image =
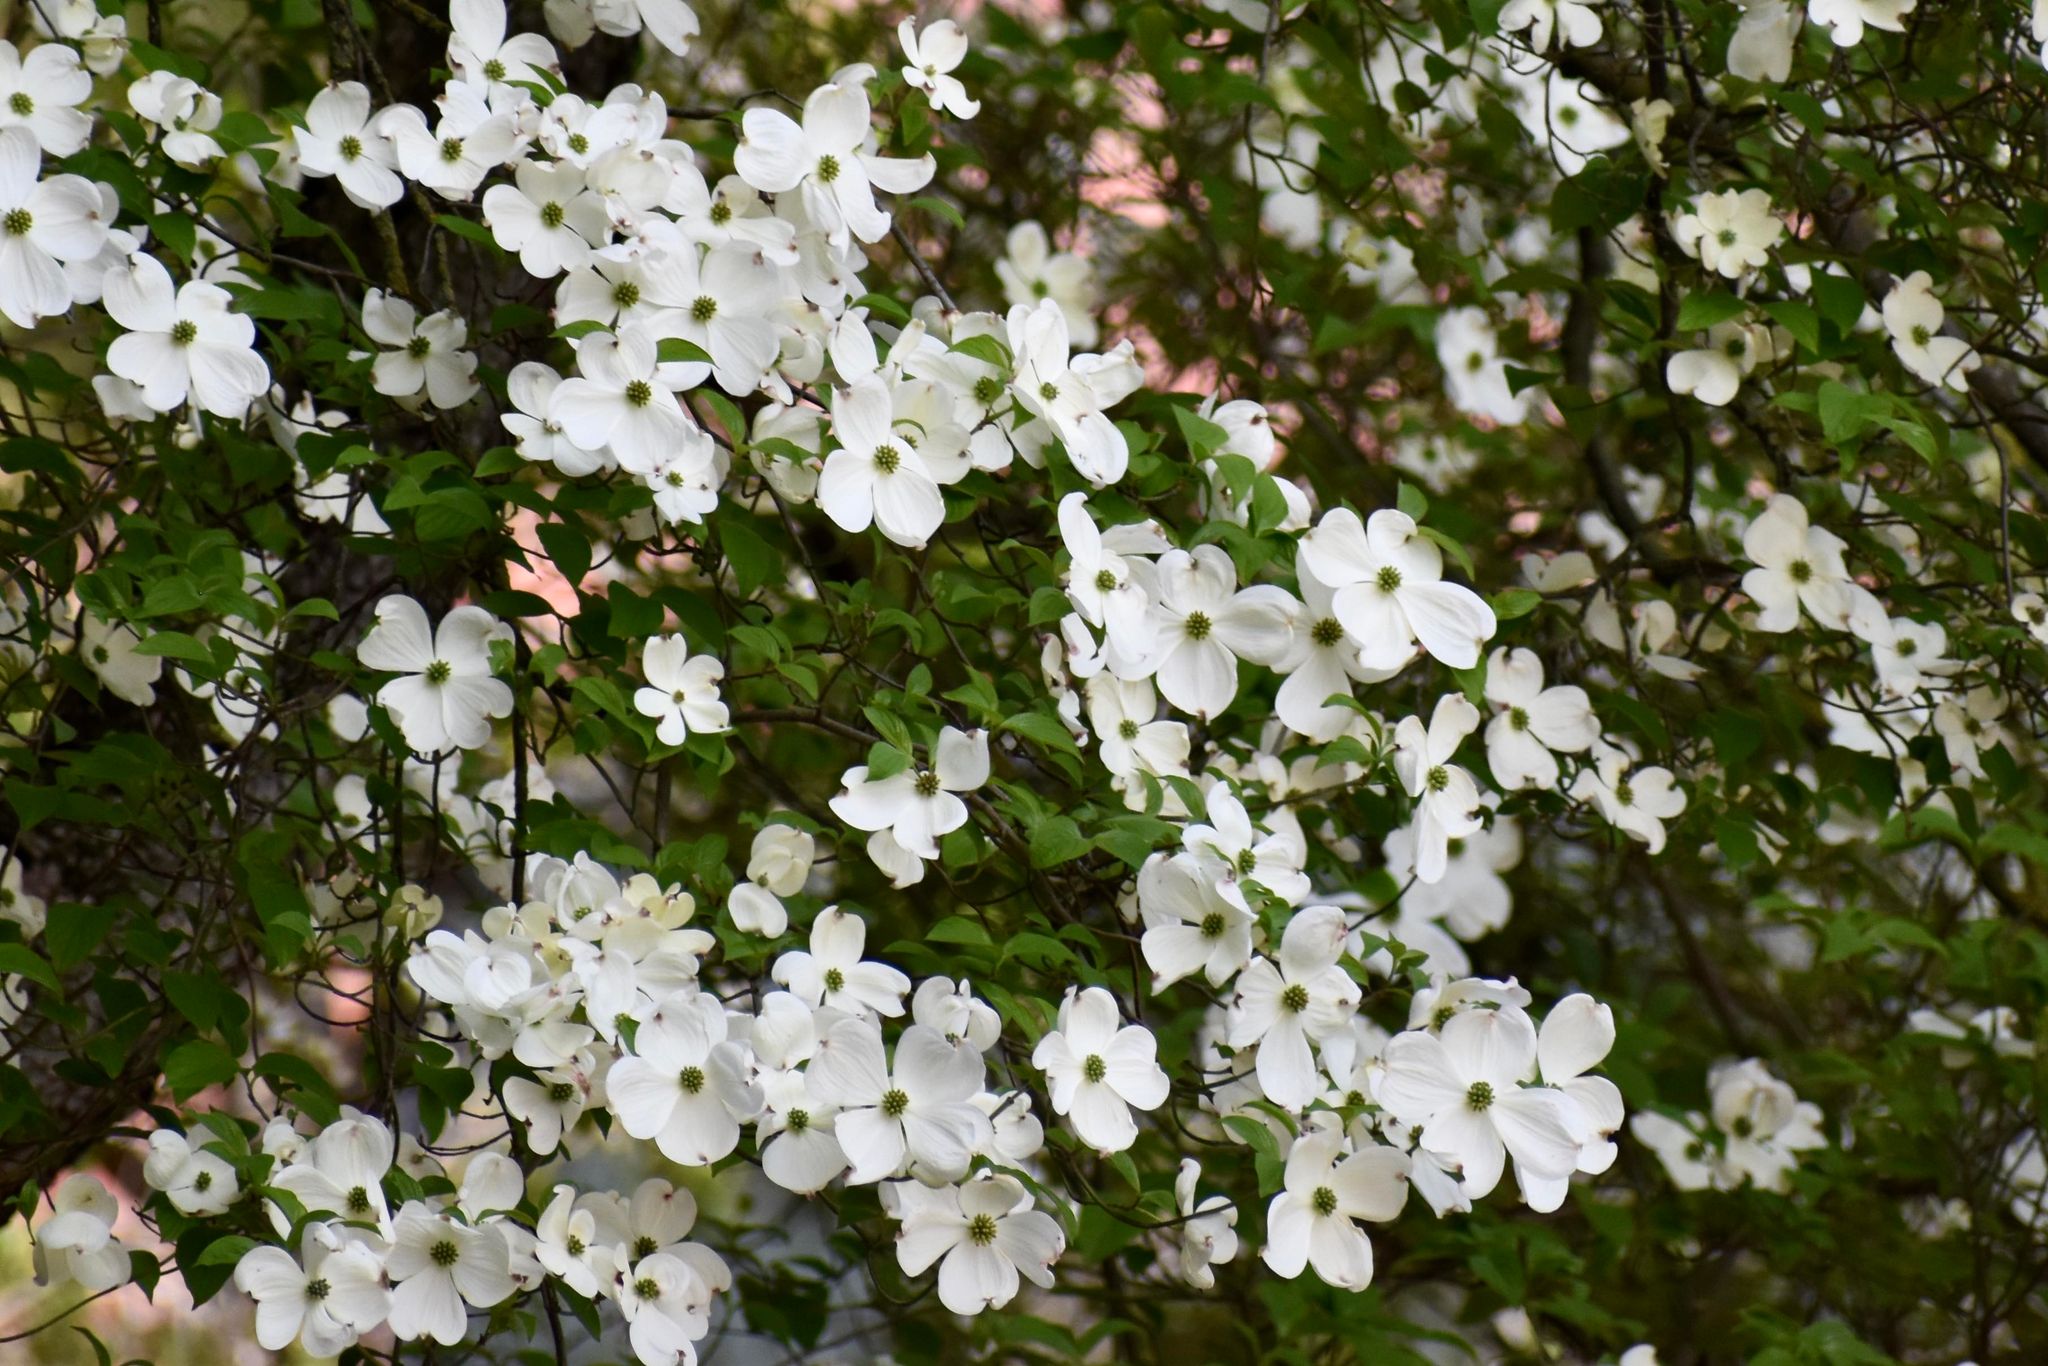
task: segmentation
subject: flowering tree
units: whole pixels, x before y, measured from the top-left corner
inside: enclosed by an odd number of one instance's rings
[[[869,6],[651,0],[135,4],[26,0],[0,48],[0,1192],[39,1289],[10,1292],[9,1359],[200,1351],[146,1306],[205,1306],[203,1332],[344,1361],[1162,1360],[1987,1361],[2048,1353],[2047,1165],[2033,1036],[2048,999],[2048,406],[2047,13],[2003,0],[1471,0]]]

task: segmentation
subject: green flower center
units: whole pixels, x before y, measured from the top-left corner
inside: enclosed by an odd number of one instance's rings
[[[907,1110],[910,1100],[906,1092],[898,1088],[891,1088],[882,1095],[880,1107],[885,1116],[893,1119],[901,1117]]]
[[[372,1206],[366,1187],[358,1185],[350,1189],[345,1198],[346,1211],[354,1216],[368,1213]]]
[[[1339,1203],[1337,1194],[1331,1187],[1321,1186],[1315,1189],[1311,1198],[1312,1207],[1319,1216],[1328,1217],[1336,1213]]]
[[[34,112],[35,105],[32,97],[25,92],[18,91],[9,96],[8,106],[11,112],[18,117],[27,117]]]
[[[1615,784],[1613,791],[1618,804],[1625,806],[1632,805],[1633,797],[1632,787],[1627,780],[1623,779]]]
[[[1507,714],[1510,728],[1518,732],[1524,732],[1529,729],[1530,721],[1527,711],[1520,707],[1512,707]]]
[[[342,137],[338,144],[338,150],[343,160],[351,162],[360,158],[363,152],[363,145],[361,139],[353,134]]]
[[[800,1134],[806,1131],[810,1125],[810,1117],[805,1109],[792,1109],[786,1117],[786,1128],[793,1133]]]
[[[873,460],[876,467],[882,474],[893,474],[901,466],[901,453],[892,444],[883,444],[874,449]]]
[[[456,137],[450,137],[442,140],[440,147],[441,158],[445,163],[454,164],[461,160],[463,153],[463,139]]]
[[[986,375],[977,379],[973,387],[973,394],[976,401],[985,407],[993,403],[1002,391],[1002,384],[995,377]]]
[[[425,676],[428,682],[438,685],[447,682],[452,675],[452,665],[446,661],[437,659],[432,662],[425,671]]]
[[[33,227],[33,216],[27,209],[17,208],[7,212],[0,220],[0,227],[4,227],[5,232],[11,236],[26,236]]]
[[[635,1281],[632,1288],[636,1298],[643,1300],[653,1300],[659,1298],[660,1290],[658,1282],[653,1277],[641,1277]]]
[[[429,1250],[430,1259],[438,1266],[445,1268],[453,1267],[460,1260],[460,1252],[456,1242],[444,1239],[434,1243]]]
[[[195,1189],[203,1193],[213,1185],[214,1175],[210,1170],[202,1170],[195,1175],[193,1183]]]
[[[1736,245],[1739,239],[1737,234],[1733,229],[1723,228],[1717,235],[1717,240],[1722,247],[1732,247]]]
[[[406,352],[413,360],[423,360],[431,353],[432,343],[430,339],[424,336],[415,336],[406,343]]]
[[[1474,1112],[1484,1112],[1494,1103],[1494,1093],[1490,1083],[1483,1081],[1471,1083],[1467,1096],[1468,1105]]]
[[[1138,737],[1141,729],[1138,722],[1127,717],[1119,723],[1118,732],[1120,738],[1127,742],[1135,741]]]
[[[828,154],[819,158],[816,168],[816,177],[821,183],[830,184],[838,178],[841,168],[836,156]]]
[[[488,80],[495,82],[504,80],[507,74],[507,70],[502,61],[494,58],[486,63],[482,69]]]
[[[1300,1013],[1308,1008],[1311,1001],[1310,994],[1305,986],[1299,983],[1292,983],[1281,993],[1280,1004],[1286,1010],[1293,1013]]]
[[[558,1105],[566,1104],[575,1096],[577,1089],[571,1082],[556,1082],[551,1085],[547,1093],[550,1101]]]
[[[590,146],[587,136],[579,132],[571,134],[567,141],[567,145],[572,153],[579,156],[587,153]]]
[[[1398,568],[1390,565],[1380,567],[1375,578],[1376,585],[1382,592],[1393,592],[1402,586],[1402,575]]]
[[[1315,622],[1310,631],[1313,642],[1319,647],[1330,648],[1340,644],[1344,637],[1344,630],[1340,623],[1333,618],[1326,617]]]
[[[827,970],[823,977],[828,992],[837,993],[845,990],[846,982],[844,972],[840,969],[836,967]]]
[[[701,1068],[694,1066],[687,1066],[679,1073],[679,1083],[684,1092],[694,1095],[700,1092],[704,1087],[706,1078]]]
[[[914,791],[921,797],[929,798],[937,795],[941,789],[941,784],[937,775],[930,771],[920,771],[914,781]]]
[[[1083,1071],[1086,1080],[1091,1083],[1101,1083],[1106,1078],[1107,1070],[1106,1062],[1100,1055],[1092,1054],[1087,1056],[1084,1062]]]
[[[641,297],[640,287],[634,281],[620,281],[614,286],[611,297],[615,306],[620,309],[629,309],[637,305]]]
[[[1097,591],[1105,594],[1114,591],[1117,586],[1117,581],[1113,572],[1105,568],[1098,571],[1093,581]]]
[[[1204,916],[1199,926],[1199,931],[1204,938],[1211,939],[1219,938],[1225,930],[1226,924],[1225,916],[1221,912],[1211,911]]]
[[[581,1238],[574,1234],[569,1234],[565,1241],[565,1249],[573,1256],[581,1256],[586,1250],[587,1246]]]
[[[653,388],[646,380],[632,380],[625,388],[624,396],[628,403],[636,407],[643,407],[652,402]]]
[[[305,1287],[305,1295],[309,1300],[318,1301],[323,1300],[328,1297],[331,1292],[331,1286],[329,1281],[322,1276],[308,1281]]]
[[[1057,399],[1059,395],[1059,387],[1050,382],[1042,382],[1037,391],[1041,401],[1051,402]]]
[[[1909,658],[1917,654],[1918,645],[1916,640],[1908,637],[1899,640],[1896,645],[1896,653],[1902,658]]]
[[[693,320],[701,324],[710,321],[717,313],[717,301],[709,295],[700,295],[693,302],[690,309],[690,314]]]
[[[1185,633],[1190,640],[1199,641],[1205,640],[1211,633],[1213,625],[1207,614],[1200,611],[1195,611],[1187,614],[1184,620]]]
[[[1238,872],[1241,876],[1248,876],[1253,873],[1257,865],[1257,857],[1253,850],[1247,849],[1241,852],[1235,861]]]
[[[1812,580],[1814,572],[1810,563],[1802,558],[1791,562],[1787,569],[1787,573],[1795,583],[1804,584]]]
[[[978,1246],[987,1246],[997,1238],[998,1226],[996,1218],[986,1213],[975,1214],[968,1224],[967,1233],[969,1240]]]
[[[566,217],[564,206],[558,202],[551,201],[543,205],[539,215],[542,223],[545,227],[552,229],[561,227]]]
[[[729,205],[723,202],[716,202],[711,208],[709,217],[714,226],[722,226],[729,222],[733,216],[733,211]]]
[[[1450,781],[1450,776],[1447,768],[1441,764],[1430,768],[1425,775],[1425,784],[1430,792],[1441,792],[1447,789]]]
[[[173,326],[169,334],[173,344],[181,346],[191,345],[197,339],[198,331],[196,323],[188,319],[180,319]]]
[[[659,1243],[649,1235],[643,1234],[635,1239],[632,1245],[633,1258],[637,1261],[653,1254],[659,1249]]]

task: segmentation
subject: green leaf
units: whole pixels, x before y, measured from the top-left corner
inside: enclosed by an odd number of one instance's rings
[[[1030,832],[1029,847],[1031,862],[1035,868],[1049,868],[1084,857],[1092,846],[1071,817],[1054,816],[1036,823]]]
[[[733,570],[740,594],[749,596],[766,584],[781,581],[784,567],[783,555],[759,531],[752,516],[742,510],[721,508],[712,518],[719,538],[719,544]]]
[[[50,906],[44,933],[45,946],[59,971],[66,970],[84,961],[100,945],[119,914],[115,907],[103,904],[54,903]]]
[[[1226,429],[1194,412],[1190,407],[1175,406],[1172,410],[1181,435],[1198,461],[1212,455],[1229,442],[1229,435]]]
[[[998,730],[1018,734],[1048,747],[1078,754],[1079,746],[1064,724],[1052,717],[1042,713],[1032,712],[1009,716],[1001,724]]]
[[[0,975],[20,975],[54,991],[60,989],[60,981],[51,964],[25,945],[14,943],[0,944]]]
[[[658,344],[658,360],[663,363],[692,362],[710,364],[713,359],[703,348],[686,339],[678,337],[662,337]]]
[[[183,1102],[205,1088],[230,1082],[238,1073],[236,1059],[220,1044],[195,1038],[180,1045],[163,1059],[163,1076],[175,1099]]]
[[[498,246],[492,232],[482,224],[453,214],[434,214],[432,221],[435,226],[472,242],[497,250]]]
[[[1746,302],[1724,292],[1714,292],[1688,295],[1680,305],[1675,324],[1677,329],[1683,331],[1704,330],[1717,324],[1742,316],[1748,310]]]
[[[910,205],[934,216],[947,223],[957,231],[965,228],[965,221],[959,209],[946,200],[930,195],[921,195],[910,200]]]
[[[1398,484],[1396,502],[1397,509],[1419,524],[1426,519],[1430,505],[1428,497],[1417,487],[1404,481]]]
[[[1764,312],[1789,332],[1808,351],[1817,353],[1821,350],[1819,318],[1813,309],[1805,304],[1788,300],[1768,301],[1762,305]]]
[[[1492,598],[1490,604],[1498,621],[1512,620],[1527,615],[1535,610],[1543,601],[1542,595],[1534,590],[1518,588],[1506,590]]]

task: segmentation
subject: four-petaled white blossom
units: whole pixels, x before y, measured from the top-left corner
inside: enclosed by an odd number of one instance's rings
[[[221,418],[241,418],[270,385],[269,368],[253,348],[257,334],[252,319],[231,311],[232,298],[223,288],[198,279],[175,285],[167,269],[153,257],[137,253],[125,266],[107,272],[103,299],[108,312],[128,331],[110,346],[106,361],[113,374],[139,385],[144,402],[160,413],[174,411],[190,399],[205,411]]]
[[[395,595],[382,599],[377,606],[377,623],[358,647],[357,658],[366,668],[402,675],[381,686],[375,698],[399,724],[409,748],[430,755],[449,748],[476,749],[489,742],[489,719],[509,716],[513,701],[512,688],[493,676],[489,644],[512,638],[512,629],[479,606],[456,606],[436,628],[430,626],[424,609],[412,598]]]
[[[1047,1074],[1053,1111],[1069,1116],[1080,1139],[1102,1153],[1121,1152],[1135,1143],[1138,1131],[1131,1109],[1152,1110],[1164,1103],[1171,1083],[1156,1059],[1156,1041],[1150,1031],[1138,1025],[1123,1026],[1114,996],[1100,987],[1069,991],[1059,1011],[1058,1028],[1042,1037],[1032,1054],[1032,1065]]]
[[[725,674],[722,662],[706,654],[691,658],[685,638],[679,634],[659,637],[648,642],[643,649],[643,671],[648,683],[634,692],[634,707],[641,715],[658,719],[657,738],[664,744],[679,745],[692,733],[708,735],[728,728],[728,709],[720,699],[718,684]]]
[[[1496,630],[1495,613],[1474,591],[1442,580],[1442,554],[1407,514],[1391,509],[1378,510],[1366,523],[1347,507],[1328,511],[1299,542],[1300,559],[1315,577],[1332,588],[1331,609],[1349,636],[1360,643],[1360,664],[1367,669],[1398,669],[1412,659],[1417,646],[1450,668],[1465,669],[1478,663],[1480,649]]]
[[[966,56],[968,49],[967,37],[953,21],[943,19],[927,25],[920,34],[915,19],[905,18],[898,27],[897,34],[907,64],[901,73],[907,85],[924,92],[931,107],[964,119],[973,119],[980,111],[980,102],[968,97],[965,87],[952,73]]]

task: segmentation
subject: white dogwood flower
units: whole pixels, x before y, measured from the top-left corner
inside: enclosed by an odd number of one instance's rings
[[[446,1213],[436,1213],[420,1200],[406,1203],[394,1221],[386,1270],[393,1284],[388,1322],[394,1336],[406,1341],[428,1338],[449,1347],[461,1341],[468,1332],[467,1307],[488,1308],[509,1297],[516,1287],[510,1272],[510,1247],[504,1233],[496,1227],[464,1224]]]
[[[1081,1140],[1102,1153],[1125,1151],[1136,1141],[1138,1130],[1130,1110],[1153,1110],[1165,1102],[1171,1083],[1156,1059],[1157,1044],[1152,1034],[1140,1025],[1123,1026],[1114,996],[1100,987],[1077,991],[1070,989],[1059,1010],[1058,1028],[1042,1037],[1032,1054],[1032,1065],[1047,1074],[1053,1111],[1070,1117]]]
[[[1320,1089],[1310,1042],[1320,1042],[1344,1029],[1359,1005],[1363,993],[1340,964],[1348,934],[1344,913],[1336,907],[1306,907],[1289,921],[1275,958],[1255,957],[1239,976],[1230,1011],[1227,1040],[1236,1050],[1257,1043],[1256,1076],[1267,1099],[1289,1110],[1304,1109]]]
[[[798,191],[806,216],[825,231],[833,248],[844,248],[850,235],[862,242],[874,242],[889,233],[890,217],[874,203],[874,189],[911,194],[929,181],[937,166],[929,153],[916,160],[886,158],[861,151],[870,131],[870,107],[866,90],[858,84],[826,84],[815,89],[805,102],[801,126],[780,111],[755,105],[743,114],[740,143],[734,153],[734,167],[744,182],[766,195]]]
[[[728,1041],[725,1011],[714,996],[688,993],[670,998],[636,1029],[633,1054],[616,1063],[605,1078],[609,1107],[627,1133],[636,1138],[653,1140],[666,1158],[686,1166],[706,1166],[729,1154],[738,1144],[742,1120],[751,1119],[761,1106],[760,1091],[748,1082],[745,1055],[738,1044]]]
[[[728,730],[728,709],[719,696],[719,681],[725,676],[722,661],[708,655],[690,656],[687,641],[680,633],[651,639],[643,649],[643,670],[648,684],[635,691],[633,702],[640,715],[658,719],[657,737],[663,744],[680,745],[691,733],[706,734]]]
[[[76,49],[61,43],[43,43],[29,50],[25,57],[12,42],[0,40],[0,128],[19,127],[28,132],[43,152],[54,158],[68,157],[80,151],[90,139],[93,122],[92,116],[76,107],[92,97],[93,82]]]
[[[986,1172],[961,1186],[945,1188],[918,1202],[907,1214],[896,1244],[900,1267],[906,1275],[917,1275],[939,1262],[938,1292],[941,1303],[957,1314],[974,1315],[985,1309],[1004,1307],[1017,1295],[1021,1276],[1046,1289],[1053,1285],[1052,1267],[1064,1250],[1066,1240],[1056,1220],[1032,1207],[1031,1197],[1015,1178]]]
[[[1401,1122],[1422,1127],[1429,1148],[1458,1162],[1466,1192],[1474,1200],[1494,1190],[1511,1154],[1518,1172],[1541,1179],[1540,1192],[1563,1199],[1563,1180],[1578,1166],[1581,1144],[1572,1108],[1561,1091],[1521,1084],[1536,1071],[1537,1033],[1523,1012],[1500,1009],[1476,1009],[1457,1012],[1438,1031],[1412,1030],[1396,1035],[1386,1046],[1375,1098]],[[1534,1207],[1539,1196],[1524,1185],[1524,1193]]]
[[[384,1283],[384,1267],[377,1254],[364,1243],[346,1241],[328,1225],[309,1224],[302,1241],[303,1265],[282,1248],[267,1245],[253,1248],[237,1262],[233,1276],[236,1287],[256,1301],[255,1332],[259,1347],[280,1353],[297,1340],[311,1356],[335,1356],[354,1344],[359,1336],[385,1322],[391,1297]]]
[[[1691,211],[1677,215],[1671,231],[1677,244],[1707,268],[1733,280],[1768,263],[1770,251],[1784,235],[1785,225],[1774,211],[1769,191],[1755,188],[1698,195]]]
[[[308,175],[333,177],[351,201],[366,210],[386,209],[404,196],[404,182],[396,172],[397,152],[393,142],[375,126],[370,93],[361,82],[345,81],[326,86],[307,104],[303,126],[292,129],[301,169]]]
[[[1599,722],[1583,689],[1571,684],[1545,688],[1542,662],[1531,650],[1499,648],[1489,658],[1484,694],[1496,713],[1485,732],[1488,767],[1503,790],[1531,786],[1546,790],[1556,788],[1559,772],[1555,753],[1585,752],[1600,736]]]
[[[1982,366],[1982,357],[1962,338],[1944,335],[1945,309],[1932,289],[1931,278],[1926,271],[1916,271],[1897,282],[1883,300],[1882,317],[1899,360],[1921,381],[1962,393],[1968,391],[1968,376]]]
[[[1344,1290],[1363,1290],[1371,1281],[1374,1269],[1371,1243],[1357,1221],[1388,1222],[1398,1217],[1407,1199],[1410,1156],[1392,1147],[1374,1145],[1346,1155],[1342,1132],[1322,1127],[1297,1138],[1286,1163],[1283,1190],[1269,1205],[1263,1261],[1275,1274],[1292,1279],[1309,1267],[1326,1283]]]
[[[905,1171],[931,1185],[956,1181],[967,1172],[973,1155],[992,1140],[990,1120],[971,1101],[983,1089],[984,1065],[972,1047],[956,1047],[929,1026],[912,1025],[899,1037],[892,1068],[884,1053],[878,1021],[855,1018],[840,1021],[828,1031],[805,1075],[815,1094],[837,1109],[835,1134],[852,1167],[847,1182],[867,1185]]]
[[[408,401],[423,392],[436,408],[458,408],[478,392],[476,355],[464,349],[468,342],[468,324],[457,312],[442,309],[421,319],[409,301],[374,288],[366,293],[360,314],[364,331],[382,348],[372,363],[373,388],[385,395]]]
[[[1415,874],[1419,881],[1432,884],[1442,877],[1447,864],[1449,841],[1466,837],[1481,828],[1479,792],[1469,772],[1452,762],[1458,747],[1477,728],[1481,714],[1461,694],[1444,694],[1438,699],[1427,728],[1417,716],[1404,717],[1395,730],[1394,766],[1404,789],[1415,802]]]
[[[958,794],[975,792],[989,780],[989,755],[987,731],[964,732],[944,726],[932,748],[932,768],[907,767],[882,779],[870,778],[867,764],[848,769],[843,778],[844,790],[830,801],[832,811],[853,828],[871,832],[888,831],[901,848],[922,859],[938,858],[937,839],[965,825],[969,811]]]
[[[814,1009],[825,1008],[857,1016],[900,1016],[904,1013],[903,998],[910,989],[910,979],[888,964],[863,960],[866,924],[859,916],[829,906],[814,919],[809,936],[809,949],[788,951],[775,960],[772,978]]]
[[[449,748],[476,749],[489,742],[491,730],[487,719],[509,716],[514,702],[511,687],[491,675],[490,643],[512,638],[511,628],[475,605],[456,607],[433,629],[419,603],[410,597],[391,595],[378,602],[377,623],[358,647],[357,658],[365,668],[402,675],[382,685],[375,698],[395,718],[414,752],[433,754]]]
[[[964,120],[972,120],[980,110],[980,102],[968,97],[965,87],[952,73],[968,53],[968,38],[953,21],[942,19],[927,25],[920,34],[915,19],[907,18],[900,23],[896,32],[907,64],[901,73],[907,85],[923,91],[931,108],[944,111]]]
[[[912,548],[922,547],[945,520],[945,503],[934,474],[912,442],[895,431],[889,387],[882,378],[871,376],[833,394],[832,428],[840,444],[826,459],[818,484],[818,503],[841,529],[857,533],[875,524],[892,543]]]
[[[1301,605],[1285,590],[1269,583],[1237,588],[1237,569],[1227,552],[1214,545],[1200,545],[1192,551],[1170,550],[1156,562],[1150,627],[1152,640],[1141,670],[1154,676],[1159,690],[1171,705],[1205,720],[1227,709],[1237,697],[1239,659],[1271,665],[1283,659],[1293,644],[1292,626]]]
[[[206,412],[222,418],[241,418],[270,387],[270,370],[253,348],[257,334],[252,319],[230,311],[233,300],[223,288],[197,279],[175,286],[167,269],[155,258],[137,253],[126,265],[107,272],[103,298],[108,312],[128,331],[110,346],[106,361],[111,372],[140,386],[144,401],[157,412],[172,412],[190,399]]]
[[[1442,580],[1442,554],[1407,514],[1389,508],[1376,511],[1366,523],[1348,508],[1331,509],[1299,542],[1299,556],[1312,574],[1335,590],[1330,607],[1348,635],[1361,643],[1360,664],[1367,669],[1398,669],[1411,660],[1417,645],[1450,668],[1469,669],[1478,662],[1480,649],[1496,630],[1496,617],[1485,601],[1469,589]]]

